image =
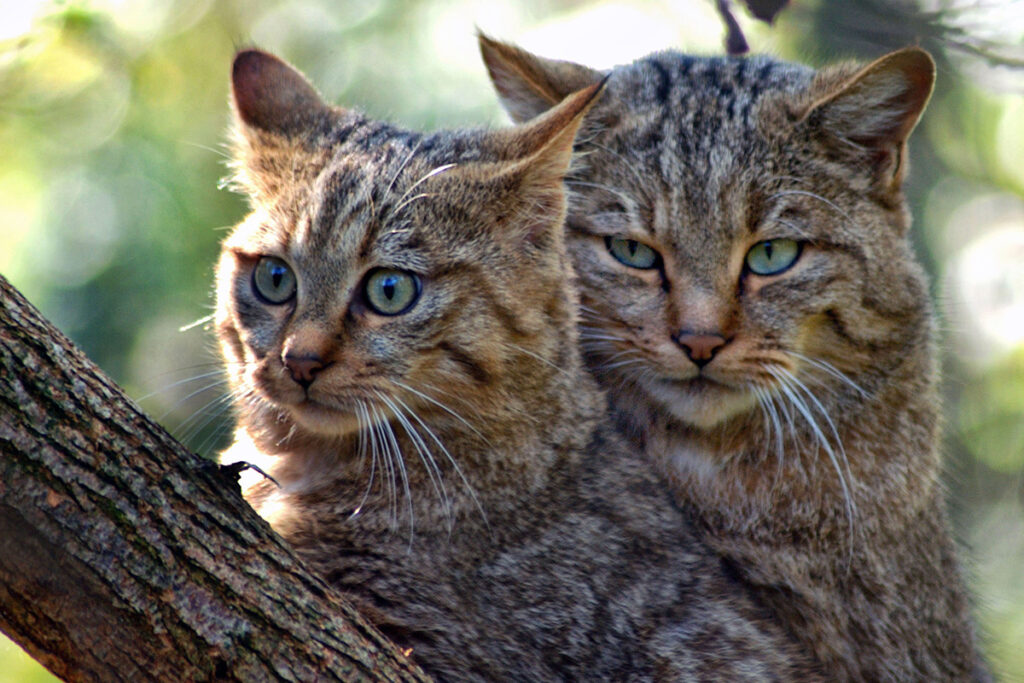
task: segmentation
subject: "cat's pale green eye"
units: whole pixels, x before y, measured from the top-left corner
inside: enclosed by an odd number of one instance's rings
[[[282,260],[275,257],[264,256],[259,260],[253,273],[253,286],[257,294],[268,303],[277,305],[285,303],[293,298],[296,292],[297,281],[294,272],[289,265]]]
[[[404,313],[413,306],[419,297],[421,289],[421,284],[419,279],[416,275],[403,271],[391,269],[380,269],[371,273],[366,282],[365,290],[367,301],[372,309],[376,312],[383,315],[398,315]]]
[[[619,237],[606,237],[606,245],[610,253],[620,262],[629,267],[640,269],[653,269],[659,264],[660,256],[656,250],[638,241]]]
[[[747,268],[755,274],[764,276],[778,274],[790,268],[797,260],[801,251],[801,245],[796,241],[789,239],[775,239],[760,242],[756,244],[747,252],[745,260]]]

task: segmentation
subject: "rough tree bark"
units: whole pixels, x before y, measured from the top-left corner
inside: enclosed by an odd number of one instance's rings
[[[240,497],[236,476],[188,451],[142,413],[128,397],[0,276],[0,628],[55,674],[67,680],[260,680],[428,680],[424,675],[335,592],[312,574]]]

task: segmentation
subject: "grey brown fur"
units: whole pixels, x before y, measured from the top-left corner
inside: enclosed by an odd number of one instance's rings
[[[906,141],[930,94],[935,66],[921,49],[900,50],[868,66],[844,64],[817,71],[768,58],[701,58],[663,51],[605,73],[568,62],[548,60],[481,35],[482,54],[502,100],[517,122],[544,112],[568,92],[607,77],[606,95],[588,114],[576,144],[582,161],[566,182],[573,193],[566,226],[581,293],[581,340],[589,366],[609,392],[623,433],[642,445],[657,469],[671,479],[677,499],[692,511],[707,541],[834,680],[892,681],[985,680],[988,676],[977,649],[969,606],[944,506],[938,445],[940,426],[934,324],[925,275],[913,255],[901,185],[906,169]],[[800,245],[795,262],[783,271],[758,276],[745,259],[765,240]],[[650,248],[658,255],[654,268],[629,266],[609,252],[614,239],[634,250]]]
[[[221,460],[256,463],[281,485],[256,477],[245,485],[246,498],[300,553],[431,674],[446,680],[814,680],[820,677],[715,554],[704,546],[657,476],[610,429],[604,397],[585,371],[576,343],[576,300],[567,284],[572,270],[562,237],[563,188],[576,127],[601,86],[570,96],[537,122],[503,132],[459,131],[421,136],[325,104],[301,75],[269,54],[245,50],[235,59],[233,87],[236,122],[236,185],[251,197],[253,212],[226,238],[218,268],[217,330],[238,414],[236,441]],[[418,275],[423,286],[414,306],[396,316],[374,313],[366,285],[380,266]],[[298,280],[296,294],[273,305],[266,296],[289,292],[287,271],[278,268],[258,286],[252,274],[269,255],[287,264]]]

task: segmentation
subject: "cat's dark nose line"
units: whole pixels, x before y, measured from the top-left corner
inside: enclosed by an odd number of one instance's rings
[[[714,333],[698,333],[685,330],[673,336],[674,341],[682,348],[690,360],[700,368],[708,364],[719,350],[726,345],[727,341],[722,335]]]
[[[305,389],[309,388],[316,376],[327,365],[319,355],[313,354],[294,355],[286,353],[282,360],[284,365],[288,370],[293,380],[299,384]]]

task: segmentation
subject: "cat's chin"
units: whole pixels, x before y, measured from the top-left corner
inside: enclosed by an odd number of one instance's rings
[[[646,387],[653,399],[664,407],[673,417],[690,426],[699,429],[710,429],[742,413],[747,412],[757,405],[757,399],[750,391],[743,388],[736,388],[705,378],[700,377],[682,381],[661,379],[648,383]]]
[[[304,401],[299,404],[287,407],[287,411],[296,425],[313,436],[322,437],[346,437],[357,433],[363,426],[355,413],[336,409],[313,401]]]

